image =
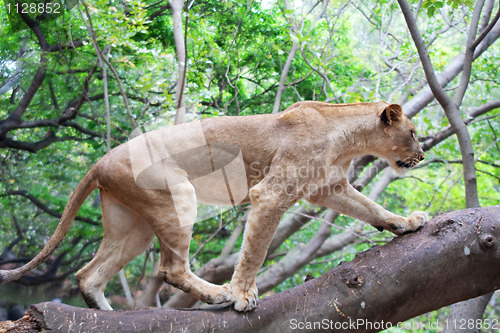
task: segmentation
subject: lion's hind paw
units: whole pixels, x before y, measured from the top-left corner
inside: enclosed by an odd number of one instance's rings
[[[213,303],[211,304],[219,304],[224,303],[231,302],[232,298],[232,294],[230,285],[229,284],[225,284],[221,286],[221,289],[213,299]]]

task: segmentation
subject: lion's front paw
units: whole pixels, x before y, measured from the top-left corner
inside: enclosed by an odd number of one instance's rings
[[[215,296],[213,299],[213,304],[219,304],[229,302],[232,300],[232,295],[231,288],[229,284],[226,284],[222,285],[220,290]]]
[[[394,232],[397,234],[404,234],[413,232],[418,230],[423,227],[423,226],[428,220],[428,215],[426,212],[420,211],[415,211],[417,212],[413,212],[410,216],[406,218],[406,222],[404,226],[396,231]]]
[[[231,287],[232,295],[232,300],[234,303],[234,309],[241,312],[247,312],[252,310],[256,307],[257,303],[258,295],[258,291],[254,282],[252,286],[247,291],[242,288],[233,286]]]
[[[409,231],[415,231],[419,229],[427,222],[429,218],[427,212],[420,211],[416,211],[411,214],[407,219],[408,223],[408,227]]]

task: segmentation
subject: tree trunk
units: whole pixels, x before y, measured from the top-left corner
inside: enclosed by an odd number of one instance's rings
[[[172,9],[174,38],[175,42],[178,66],[178,74],[176,86],[176,111],[175,124],[181,124],[185,122],[185,99],[184,92],[186,84],[187,57],[186,52],[185,38],[182,23],[182,9],[184,5],[184,0],[171,0],[170,3]]]
[[[34,331],[45,330],[80,332],[100,331],[113,332],[141,331],[154,332],[210,332],[214,331],[263,332],[273,332],[312,328],[311,331],[330,330],[337,332],[375,332],[444,306],[488,293],[500,288],[500,205],[486,208],[475,208],[444,214],[433,219],[419,232],[401,236],[382,246],[375,246],[359,255],[351,262],[344,262],[326,274],[289,290],[260,300],[256,310],[246,314],[239,313],[227,307],[209,310],[155,309],[128,311],[101,311],[79,308],[53,303],[43,303],[32,306],[24,318],[14,323],[6,322],[0,324],[0,331],[20,325],[31,325]],[[438,326],[442,329],[456,324],[452,322],[425,323]]]
[[[450,309],[450,313],[448,317],[448,322],[460,322],[466,319],[472,319],[476,322],[475,320],[482,318],[486,307],[491,298],[494,293],[490,293],[469,300],[453,304]],[[461,333],[477,333],[481,332],[480,327],[476,327],[474,326],[469,326],[465,329],[460,329]],[[452,333],[457,331],[456,327],[449,326],[442,332],[447,333]]]

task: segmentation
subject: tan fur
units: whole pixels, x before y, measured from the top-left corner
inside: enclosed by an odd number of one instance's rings
[[[254,279],[265,258],[268,247],[283,213],[300,199],[307,199],[312,203],[322,205],[397,234],[414,231],[427,221],[426,212],[415,212],[406,218],[390,213],[354,189],[346,179],[351,160],[357,156],[370,154],[384,158],[399,173],[423,159],[423,152],[416,139],[414,126],[403,114],[400,106],[386,103],[331,104],[316,102],[298,102],[280,114],[214,118],[201,121],[201,128],[209,149],[212,171],[217,169],[213,151],[219,145],[221,151],[231,151],[235,146],[241,151],[246,177],[242,180],[249,189],[242,202],[251,202],[240,258],[230,284],[220,286],[209,283],[195,276],[190,270],[188,257],[192,228],[196,214],[196,198],[214,204],[223,203],[217,194],[208,194],[194,181],[195,175],[206,173],[195,161],[200,155],[182,152],[196,143],[190,132],[197,124],[186,124],[178,130],[162,129],[119,146],[103,157],[87,174],[75,191],[69,202],[54,236],[40,254],[28,264],[13,271],[0,271],[0,282],[4,283],[20,277],[44,260],[52,253],[65,235],[85,197],[95,188],[99,188],[102,199],[104,238],[96,255],[91,262],[77,273],[78,282],[85,300],[89,306],[104,309],[111,309],[103,294],[107,281],[132,259],[146,249],[156,235],[161,247],[160,276],[167,282],[208,303],[232,302],[237,311],[248,311],[255,308],[258,294]],[[166,159],[146,173],[145,184],[165,183],[162,177],[168,178],[170,186],[146,187],[138,185],[138,178],[134,175],[130,152],[134,144],[146,137],[150,146],[160,151],[164,147],[178,151],[176,158]],[[191,225],[183,226],[186,220],[191,221]],[[208,188],[217,186],[209,182]]]

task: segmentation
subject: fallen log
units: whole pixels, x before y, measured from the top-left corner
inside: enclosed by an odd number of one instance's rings
[[[286,291],[260,300],[256,310],[245,314],[234,311],[229,306],[206,310],[174,309],[165,308],[128,311],[106,311],[78,308],[56,303],[44,303],[33,305],[24,318],[16,322],[0,322],[0,332],[16,332],[16,326],[25,328],[30,325],[32,331],[50,330],[56,332],[275,332],[299,330],[317,331],[326,329],[338,332],[375,332],[392,326],[421,314],[461,301],[479,296],[500,288],[500,206],[462,210],[441,215],[433,219],[418,232],[398,237],[383,246],[375,246],[365,252],[358,254],[353,261],[340,263],[337,267],[325,274]],[[429,325],[458,325],[459,323],[443,322],[439,323],[422,323]]]

